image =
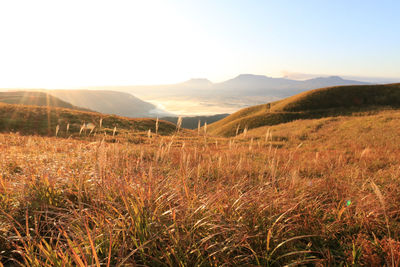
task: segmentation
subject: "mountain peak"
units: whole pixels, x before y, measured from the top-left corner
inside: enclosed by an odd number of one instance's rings
[[[213,83],[207,79],[203,78],[193,78],[191,79],[190,79],[184,82],[184,84],[195,85],[209,85]]]
[[[313,79],[310,80],[324,80],[339,81],[344,81],[344,79],[339,76],[329,76],[325,77],[317,77]]]
[[[248,74],[241,74],[234,78],[235,79],[241,80],[254,79],[269,79],[270,77],[262,75]]]

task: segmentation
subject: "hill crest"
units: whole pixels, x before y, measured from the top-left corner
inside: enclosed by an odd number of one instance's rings
[[[52,95],[47,92],[31,91],[9,91],[7,92],[0,92],[0,102],[8,104],[16,104],[37,106],[58,107],[63,108],[67,108],[75,110],[88,111],[92,111],[86,108],[73,105],[71,103],[62,100]]]
[[[300,119],[306,119],[349,114],[353,112],[365,111],[387,107],[392,108],[400,108],[400,84],[387,84],[385,85],[363,85],[335,86],[311,90],[275,102],[254,106],[240,110],[227,117],[208,126],[209,133],[216,135],[229,136],[234,136],[240,127],[242,132],[244,128],[250,129],[268,125],[274,125]]]

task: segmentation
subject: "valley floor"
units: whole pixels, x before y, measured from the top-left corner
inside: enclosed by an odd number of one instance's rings
[[[125,141],[111,143],[97,139],[82,140],[12,134],[0,134],[0,260],[5,266],[15,263],[32,266],[94,265],[99,266],[222,266],[247,265],[280,266],[286,264],[344,265],[399,266],[400,259],[400,112],[384,112],[362,117],[342,117],[293,122],[268,128],[260,128],[230,139],[182,134],[166,137],[143,138],[136,144]]]

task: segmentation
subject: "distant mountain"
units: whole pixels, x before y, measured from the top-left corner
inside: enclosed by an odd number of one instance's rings
[[[10,91],[8,92],[0,92],[0,102],[10,104],[18,104],[36,106],[58,107],[84,111],[91,111],[88,109],[73,105],[54,96],[46,92],[26,91]]]
[[[83,107],[106,114],[113,114],[121,116],[138,118],[139,117],[153,117],[171,115],[168,113],[159,109],[153,104],[143,101],[136,97],[126,92],[122,92],[99,90],[50,90],[48,93],[74,105]]]
[[[217,93],[224,95],[228,94],[238,96],[280,96],[286,93],[287,90],[294,90],[302,88],[301,81],[292,80],[284,78],[273,78],[265,76],[259,75],[246,74],[242,74],[234,78],[221,83],[215,85]]]
[[[193,79],[177,84],[146,86],[115,86],[93,87],[92,89],[114,90],[131,93],[145,100],[150,100],[162,104],[168,110],[174,109],[175,113],[179,115],[184,115],[230,113],[234,112],[241,108],[272,101],[297,94],[308,90],[331,86],[346,85],[364,85],[369,83],[352,80],[346,80],[337,76],[323,77],[305,80],[296,80],[285,78],[274,78],[261,75],[245,74],[241,74],[234,78],[220,83],[213,83],[206,79]]]
[[[207,79],[201,78],[194,78],[182,83],[183,84],[189,86],[199,87],[208,86],[212,86],[212,82]]]
[[[261,75],[245,74],[241,74],[234,78],[220,83],[213,83],[206,79],[193,79],[180,83],[176,84],[148,86],[111,86],[93,87],[93,89],[112,90],[130,92],[138,96],[153,97],[163,96],[174,97],[189,97],[204,96],[213,97],[217,96],[230,97],[233,95],[239,96],[254,96],[254,95],[266,97],[283,97],[303,91],[324,87],[340,85],[361,85],[370,83],[351,80],[345,80],[338,76],[323,77],[305,80],[301,81],[284,78],[274,78]]]
[[[79,90],[52,90],[48,91],[54,96],[73,105],[104,113],[130,117],[151,117],[202,116],[235,112],[242,108],[274,101],[300,93],[308,90],[332,86],[347,85],[365,85],[369,83],[344,79],[338,76],[322,77],[305,80],[295,80],[287,78],[274,78],[261,75],[241,74],[236,77],[220,83],[215,83],[203,78],[194,78],[178,84],[138,86],[109,86],[89,87]]]
[[[311,79],[304,81],[303,88],[307,90],[307,88],[309,88],[308,90],[326,87],[330,86],[349,85],[365,85],[370,84],[370,83],[351,80],[346,80],[338,76],[332,76],[328,77],[320,77]]]
[[[368,84],[368,83],[350,80],[345,80],[337,76],[315,78],[302,81],[283,78],[273,78],[260,75],[242,74],[232,79],[215,85],[218,94],[228,94],[240,96],[263,96],[286,97],[308,90],[331,86],[344,85],[359,85]]]

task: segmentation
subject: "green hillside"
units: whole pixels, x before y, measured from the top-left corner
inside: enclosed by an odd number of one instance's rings
[[[387,84],[385,85],[359,85],[330,87],[312,90],[278,101],[266,104],[251,107],[243,109],[223,119],[208,126],[208,131],[210,134],[224,136],[234,136],[239,128],[239,134],[246,128],[250,129],[268,125],[274,125],[300,119],[309,119],[326,117],[330,116],[349,115],[356,113],[391,108],[400,108],[400,84]]]
[[[91,111],[87,109],[73,105],[68,102],[62,100],[45,92],[23,91],[11,91],[9,92],[0,92],[0,102],[10,104],[17,104],[37,106],[44,106],[57,107],[66,108],[85,111]]]
[[[115,126],[118,132],[125,131],[145,131],[150,130],[155,133],[156,119],[135,119],[103,114],[94,112],[80,111],[63,108],[21,105],[0,103],[0,132],[19,132],[23,134],[55,135],[57,125],[59,125],[59,136],[78,135],[83,123],[91,123],[95,125],[95,131],[99,130],[100,126],[100,119],[102,119],[102,132],[112,132]],[[164,121],[159,121],[159,125],[158,134],[167,135],[172,133],[176,130],[176,126],[172,123]],[[66,129],[69,123],[69,127],[68,134]]]

